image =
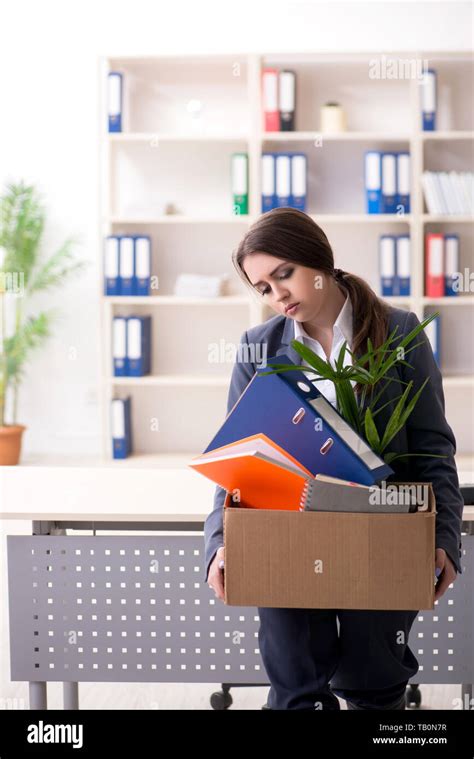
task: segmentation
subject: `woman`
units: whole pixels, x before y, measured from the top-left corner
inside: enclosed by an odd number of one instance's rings
[[[401,338],[420,323],[415,314],[386,305],[361,278],[335,268],[333,253],[324,231],[304,212],[282,207],[264,214],[247,232],[232,259],[240,276],[279,315],[245,332],[240,341],[255,350],[237,352],[245,358],[234,365],[228,401],[229,412],[255,373],[255,364],[244,362],[247,356],[287,354],[297,364],[303,363],[290,344],[294,338],[304,342],[315,352],[334,363],[344,339],[357,357],[365,352],[368,337],[377,348],[396,327]],[[273,709],[340,709],[336,694],[346,700],[349,709],[404,709],[406,684],[418,671],[418,662],[408,646],[408,636],[417,611],[395,611],[259,608],[260,623],[259,636],[260,651],[271,685],[267,705]],[[459,571],[462,501],[454,458],[456,442],[445,417],[441,375],[428,341],[424,335],[416,341],[422,343],[407,356],[412,368],[398,365],[393,374],[406,382],[413,379],[413,394],[429,374],[430,378],[404,429],[392,440],[390,451],[436,454],[445,458],[418,457],[399,459],[392,463],[394,481],[431,482],[436,498],[436,564],[438,577],[435,599],[440,598]],[[223,506],[225,491],[218,486],[213,509],[205,523],[207,582],[221,601],[224,597]],[[401,385],[389,381],[379,402],[388,406],[376,416],[377,428],[382,429],[393,409],[393,401]],[[318,382],[317,388],[335,405],[334,385],[330,382]],[[351,359],[346,351],[346,363]]]

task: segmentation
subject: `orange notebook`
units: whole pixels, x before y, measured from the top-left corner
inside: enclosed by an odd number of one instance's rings
[[[293,457],[264,434],[257,434],[224,446],[192,459],[190,466],[231,493],[239,491],[239,500],[242,506],[250,508],[292,510],[299,510],[304,496],[306,483],[313,479],[312,473],[303,466]]]

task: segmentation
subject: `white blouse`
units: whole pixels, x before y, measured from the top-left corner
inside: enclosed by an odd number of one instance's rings
[[[333,339],[329,360],[332,366],[335,367],[335,363],[342,345],[345,340],[348,348],[352,349],[353,329],[353,314],[352,305],[349,296],[346,296],[346,300],[333,326]],[[324,360],[327,361],[327,357],[319,341],[310,337],[304,329],[302,323],[295,320],[295,339],[303,343]],[[321,392],[332,405],[336,408],[336,396],[334,383],[329,380],[321,380],[313,382],[317,389]],[[346,350],[344,358],[344,366],[352,364],[351,356]],[[314,378],[314,374],[310,372],[304,372],[307,379]],[[302,365],[310,366],[307,362],[303,361]],[[355,381],[351,381],[352,386],[356,385]]]

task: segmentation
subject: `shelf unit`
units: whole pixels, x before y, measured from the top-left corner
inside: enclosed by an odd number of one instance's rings
[[[473,169],[474,122],[468,99],[474,80],[473,56],[454,52],[407,51],[390,54],[389,58],[426,60],[439,72],[438,132],[425,133],[420,130],[420,93],[417,79],[370,79],[367,67],[383,54],[270,54],[199,56],[108,57],[100,60],[100,203],[99,248],[108,234],[149,234],[152,239],[152,274],[159,275],[159,292],[149,297],[104,297],[102,265],[100,269],[101,327],[101,400],[104,456],[111,455],[109,411],[111,397],[132,396],[132,421],[135,457],[197,454],[207,446],[225,416],[228,387],[233,363],[231,356],[243,331],[275,314],[242,284],[232,268],[231,253],[247,229],[260,214],[260,155],[267,150],[302,150],[308,154],[308,212],[326,232],[334,250],[336,265],[362,276],[378,291],[378,235],[410,233],[412,248],[411,297],[385,299],[395,305],[415,312],[419,318],[437,308],[442,314],[442,367],[447,417],[456,435],[459,454],[474,454],[474,440],[465,423],[474,411],[474,359],[471,332],[474,321],[474,294],[467,292],[453,298],[432,299],[424,296],[424,236],[427,231],[458,232],[461,239],[461,269],[474,270],[473,219],[467,216],[433,216],[426,213],[420,181],[423,170]],[[366,149],[409,149],[412,175],[411,213],[406,215],[366,215],[363,182],[363,155]],[[151,314],[153,318],[152,375],[141,378],[111,377],[111,331],[113,315]],[[296,132],[264,132],[262,126],[260,75],[265,66],[294,69],[297,75]],[[228,294],[217,298],[183,298],[172,295],[175,278],[182,272],[229,274]],[[230,155],[237,150],[249,153],[249,216],[233,216],[230,188]],[[123,72],[125,81],[124,132],[109,135],[106,124],[106,75],[111,70]],[[342,134],[323,134],[318,130],[320,105],[336,98],[348,115],[348,131]],[[210,347],[220,349],[220,361],[210,361]],[[177,214],[165,215],[166,203],[174,203]]]

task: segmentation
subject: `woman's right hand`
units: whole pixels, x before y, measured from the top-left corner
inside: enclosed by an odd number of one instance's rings
[[[213,589],[217,598],[223,601],[224,599],[224,547],[222,546],[217,551],[209,569],[208,576],[208,586]]]

